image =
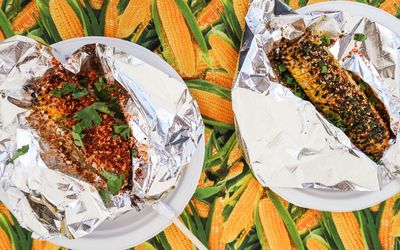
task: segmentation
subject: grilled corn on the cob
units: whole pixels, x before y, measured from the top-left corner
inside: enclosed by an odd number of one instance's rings
[[[288,71],[317,109],[330,120],[334,120],[340,123],[341,127],[353,143],[356,146],[367,155],[376,159],[380,158],[387,147],[389,143],[390,135],[388,127],[384,120],[357,83],[352,78],[348,72],[342,68],[340,64],[320,41],[317,36],[306,34],[293,43],[283,46],[279,52],[281,61],[283,64],[278,71]]]

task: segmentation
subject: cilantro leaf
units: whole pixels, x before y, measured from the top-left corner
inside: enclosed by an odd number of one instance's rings
[[[328,72],[328,67],[325,65],[324,64],[321,68],[321,69],[320,73],[324,74]]]
[[[62,84],[62,88],[53,90],[50,92],[51,94],[57,97],[61,97],[68,94],[72,93],[74,97],[75,98],[79,98],[84,96],[88,94],[88,92],[86,89],[77,87],[67,82],[63,82]]]
[[[99,194],[102,199],[104,203],[107,203],[111,201],[111,197],[110,192],[105,189],[100,189]]]
[[[18,148],[12,157],[6,161],[6,165],[13,163],[17,158],[27,153],[29,149],[29,145],[24,145],[20,148]]]
[[[72,135],[75,145],[79,147],[83,147],[84,145],[82,139],[84,138],[85,134],[82,133],[82,129],[80,125],[78,124],[77,124],[72,127]]]
[[[94,84],[97,91],[99,91],[99,92],[104,89],[108,87],[107,83],[105,82],[103,77],[100,77]]]
[[[325,46],[329,46],[330,44],[330,39],[328,35],[324,34],[320,39],[321,43]]]
[[[128,125],[113,125],[114,131],[115,133],[120,135],[125,141],[128,141],[130,137],[130,129]]]
[[[125,174],[121,174],[119,175],[111,173],[107,171],[103,171],[102,170],[101,175],[107,182],[107,187],[110,192],[114,195],[117,195],[119,192],[123,184],[125,176]]]
[[[280,73],[282,73],[286,71],[286,66],[284,64],[280,64],[277,68],[276,70]]]
[[[131,155],[132,153],[132,157],[137,158],[138,154],[138,151],[136,149],[132,148]]]
[[[78,120],[80,120],[79,124],[82,130],[82,131],[93,126],[94,125],[100,125],[102,119],[98,112],[106,113],[107,114],[111,114],[111,112],[105,102],[96,102],[86,107],[80,111],[74,114],[74,118]]]

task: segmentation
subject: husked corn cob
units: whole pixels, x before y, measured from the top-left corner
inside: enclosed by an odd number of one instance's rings
[[[400,0],[387,0],[380,4],[379,8],[387,12],[392,15],[396,15],[398,12],[395,6],[400,7]]]
[[[395,240],[394,229],[393,224],[394,226],[394,212],[393,207],[395,203],[395,199],[396,198],[392,197],[385,202],[385,206],[383,209],[382,215],[380,220],[380,224],[379,228],[378,237],[381,243],[382,250],[390,250],[394,248]]]
[[[105,16],[104,32],[104,36],[111,37],[117,37],[117,33],[119,20],[118,17],[119,12],[117,6],[119,2],[119,0],[109,0],[108,5],[107,3],[107,8]]]
[[[380,158],[389,144],[390,134],[386,124],[380,115],[356,82],[352,78],[347,71],[343,69],[339,63],[321,42],[317,37],[308,34],[303,36],[297,41],[282,49],[281,58],[286,68],[318,110],[328,117],[338,121],[343,127],[344,131],[353,143],[362,151],[366,154],[375,158]]]
[[[126,7],[120,18],[118,30],[118,37],[122,38],[127,37],[133,33],[139,26],[143,26],[146,27],[151,18],[151,0],[131,0]]]
[[[168,242],[170,245],[172,250],[192,250],[193,246],[190,240],[173,224],[172,224],[164,230],[164,233],[166,237]]]
[[[334,211],[332,214],[332,218],[336,228],[339,236],[341,239],[346,250],[354,250],[365,249],[365,247],[361,232],[361,228],[353,212],[335,213]]]
[[[60,247],[54,244],[47,241],[39,240],[34,239],[32,243],[32,246],[31,250],[59,250],[60,248]]]
[[[238,20],[242,30],[244,30],[245,24],[245,18],[248,10],[249,4],[249,0],[233,0],[233,5],[235,14]]]
[[[224,250],[225,248],[225,244],[221,239],[221,238],[223,231],[224,226],[223,228],[224,219],[222,215],[223,209],[224,211],[224,206],[223,199],[220,197],[215,200],[210,229],[209,244],[210,250]]]
[[[239,161],[238,161],[230,168],[228,173],[226,177],[225,176],[225,180],[230,180],[236,177],[242,173],[243,172],[244,164],[243,162]]]
[[[12,250],[13,248],[11,244],[11,242],[6,232],[0,227],[0,249],[5,250]]]
[[[307,238],[306,243],[307,249],[310,250],[328,250],[330,249],[328,245],[325,240],[321,237],[317,235],[312,235],[312,236]]]
[[[323,214],[319,211],[309,209],[311,210],[307,210],[296,222],[296,227],[297,231],[301,234],[306,233],[306,232],[311,230],[317,226],[318,226],[319,222],[318,220],[321,219],[322,215]]]
[[[39,12],[37,7],[35,3],[35,1],[31,1],[23,8],[21,12],[19,12],[17,16],[13,19],[12,24],[12,29],[17,33],[22,33],[32,28],[36,25],[36,21],[34,17],[39,18]]]
[[[134,250],[156,250],[156,248],[151,244],[147,242],[145,242],[141,244],[135,247],[134,246]]]
[[[197,16],[197,22],[201,30],[208,28],[215,23],[219,21],[221,17],[220,14],[221,12],[223,15],[224,11],[223,5],[221,1],[222,0],[211,0],[201,11]]]
[[[370,206],[370,211],[373,212],[378,212],[380,208],[380,203],[375,205],[371,207]]]
[[[233,148],[229,155],[228,159],[227,164],[230,165],[239,160],[242,156],[242,152],[239,147],[239,145],[240,144],[236,143]]]
[[[239,234],[248,226],[248,222],[254,217],[254,207],[258,202],[260,198],[263,189],[256,179],[252,178],[250,181],[246,189],[243,193],[234,207],[225,224],[222,236],[222,241],[226,243],[231,242],[236,239]]]
[[[14,225],[14,222],[11,215],[10,211],[6,208],[4,204],[0,202],[0,213],[4,215],[8,220],[11,225]]]
[[[63,40],[84,36],[84,32],[83,27],[78,17],[72,8],[66,0],[49,0],[49,8],[50,14],[59,34]]]
[[[223,68],[223,67],[217,58],[217,57],[211,48],[208,52],[209,56],[210,57],[212,66],[216,69],[220,69]],[[232,77],[233,79],[233,76]]]
[[[209,214],[210,209],[210,205],[202,201],[195,198],[192,198],[192,202],[197,214],[198,214],[200,218],[207,218]],[[193,215],[193,213],[189,205],[187,205],[186,208],[190,215]]]
[[[211,46],[212,50],[212,52],[217,60],[228,73],[229,74],[234,74],[236,69],[236,65],[238,58],[238,53],[234,47],[233,47],[232,43],[228,37],[224,34],[223,33],[218,31],[214,31],[213,33],[209,35],[209,42]]]
[[[96,10],[100,10],[102,8],[104,1],[105,0],[89,0],[89,3],[92,8]],[[85,0],[80,0],[82,6],[85,7],[86,7],[84,1]]]
[[[233,77],[232,75],[227,73],[227,72],[216,70],[210,70],[206,72],[205,77],[204,79],[208,81],[212,82],[218,85],[226,88],[231,89],[233,82]]]
[[[196,71],[196,56],[195,49],[193,45],[191,34],[188,26],[183,15],[180,11],[176,4],[173,0],[157,0],[157,8],[162,27],[165,32],[166,41],[170,47],[171,51],[176,62],[176,66],[178,70],[188,77],[193,77]]]
[[[291,242],[290,238],[284,223],[278,212],[273,204],[269,198],[264,198],[260,200],[258,206],[259,216],[263,230],[265,236],[266,236],[270,249],[277,249],[288,250],[292,249]]]
[[[209,92],[191,88],[190,91],[199,106],[202,115],[206,116],[215,120],[228,124],[233,124],[234,118],[231,101],[223,98],[215,94]]]

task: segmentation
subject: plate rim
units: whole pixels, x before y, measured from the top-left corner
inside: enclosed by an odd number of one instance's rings
[[[387,184],[379,191],[332,191],[313,189],[288,188],[270,187],[270,189],[286,200],[298,206],[310,209],[314,209],[323,211],[338,212],[346,212],[359,210],[374,206],[400,192],[400,180],[398,177]],[[359,12],[368,13],[368,18],[373,20],[386,27],[396,34],[400,36],[400,20],[386,12],[378,8],[362,3],[346,1],[328,1],[305,6],[297,10],[298,13],[303,14],[310,11],[321,10],[326,10],[333,11],[337,10],[341,11],[345,10],[346,12],[351,14],[355,10]],[[341,195],[348,198],[331,199],[325,198],[328,193],[332,196],[337,196]],[[356,193],[357,197],[350,197]]]
[[[177,216],[182,213],[195,192],[198,182],[200,178],[204,161],[205,143],[205,132],[203,129],[203,135],[189,163],[180,177],[177,186],[161,200],[172,207]],[[125,40],[114,38],[99,36],[87,36],[60,41],[60,42],[50,45],[56,52],[58,48],[66,46],[76,46],[72,44],[83,44],[100,43],[112,46],[122,50],[136,50],[145,56],[149,56],[150,60],[155,60],[152,66],[157,67],[156,64],[164,69],[157,68],[170,76],[184,83],[183,79],[179,75],[168,63],[148,49],[141,46]],[[112,236],[107,237],[107,241],[112,241],[112,246],[96,246],[97,249],[124,249],[132,247],[148,240],[160,233],[167,227],[172,224],[172,221],[160,215],[153,210],[146,209],[151,213],[146,216],[151,217],[153,221],[159,220],[156,223],[157,229],[138,240],[132,240],[118,246],[115,246],[116,241],[112,240]],[[56,238],[48,240],[57,245],[75,249],[88,249],[88,247],[94,247],[98,239],[102,239],[107,236],[107,231],[96,231],[98,228],[90,234],[82,238],[71,240],[65,238]],[[129,227],[125,227],[126,230],[119,230],[114,227],[111,231],[116,231],[113,235],[121,236],[124,232],[125,237],[136,238],[131,236],[134,231],[126,231]],[[181,193],[185,192],[185,195],[178,200],[173,198],[179,194],[179,190],[182,190]],[[181,183],[190,178],[189,184],[183,187]],[[134,55],[147,63],[147,59],[139,58],[142,56]],[[188,175],[190,167],[196,169]],[[198,159],[198,162],[193,162]]]

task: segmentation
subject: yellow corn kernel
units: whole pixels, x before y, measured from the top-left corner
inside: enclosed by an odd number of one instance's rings
[[[214,131],[213,129],[209,129],[208,126],[205,130],[205,143],[207,144],[209,141]]]
[[[102,0],[89,0],[89,3],[92,8],[96,10],[100,10],[102,8],[104,1]],[[84,7],[86,7],[84,1],[85,0],[80,0],[81,5]]]
[[[212,82],[222,87],[224,87],[230,89],[231,89],[233,82],[233,75],[223,71],[217,70],[210,70],[206,72],[205,77],[204,79],[208,81]]]
[[[239,161],[238,161],[230,168],[228,173],[226,177],[225,176],[225,180],[230,180],[236,177],[242,173],[243,172],[244,164],[243,162]]]
[[[203,173],[202,171],[201,176],[197,187],[200,188],[209,187],[214,185],[214,182],[213,182],[208,179],[206,179],[206,175],[204,171]]]
[[[323,239],[322,237],[315,235],[312,236],[307,238],[306,243],[307,249],[310,250],[327,250],[329,249],[327,244]]]
[[[12,244],[11,246],[11,242],[8,236],[4,230],[0,227],[0,249],[5,250],[9,250],[13,249]]]
[[[393,226],[394,212],[393,207],[395,203],[395,199],[396,198],[392,197],[385,202],[385,206],[383,209],[382,215],[380,220],[380,224],[379,228],[378,237],[381,243],[382,249],[383,250],[392,250],[394,247],[395,241],[394,230]]]
[[[5,38],[5,37],[2,31],[0,29],[0,41],[4,40]]]
[[[59,250],[60,248],[60,247],[54,244],[47,241],[38,240],[34,239],[32,243],[32,250]]]
[[[151,244],[147,242],[145,242],[139,245],[134,247],[134,250],[156,250],[156,248]]]
[[[202,201],[195,198],[192,198],[192,202],[194,207],[197,214],[200,218],[207,218],[209,214],[210,209],[210,205]],[[188,206],[187,204],[186,208],[190,215],[193,215],[193,213],[191,208],[188,203]]]
[[[210,250],[224,250],[225,248],[225,244],[221,239],[221,238],[223,231],[223,225],[224,219],[222,215],[223,209],[224,211],[224,206],[223,199],[220,197],[215,200],[211,223],[209,240],[209,244]]]
[[[222,241],[226,243],[231,242],[236,239],[243,230],[248,226],[248,222],[254,217],[254,207],[258,202],[262,193],[263,189],[256,179],[252,178],[245,190],[234,207],[229,217],[225,223],[223,232],[222,237]]]
[[[398,11],[397,13],[396,5],[398,7],[400,7],[400,0],[385,0],[379,7],[379,8],[391,14],[392,15],[397,15]]]
[[[192,250],[193,246],[190,240],[173,224],[172,224],[164,230],[164,233],[170,246],[172,250]]]
[[[249,6],[249,0],[233,0],[233,5],[235,14],[238,20],[242,30],[244,30],[245,24],[245,17],[247,14],[247,13]]]
[[[196,54],[196,70],[195,75],[191,78],[199,78],[202,76],[209,66],[205,59],[203,58],[203,54],[199,46],[195,43],[194,43]]]
[[[60,36],[64,40],[84,36],[84,32],[83,27],[80,20],[66,0],[49,0],[49,6],[50,14]]]
[[[239,145],[237,142],[234,147],[230,153],[228,159],[227,164],[230,165],[239,160],[242,156],[242,152],[239,147]]]
[[[400,212],[398,212],[395,216],[393,220],[393,233],[394,237],[400,237]]]
[[[19,12],[17,16],[13,19],[12,24],[12,29],[17,33],[22,33],[32,28],[36,25],[36,21],[34,17],[39,18],[39,11],[35,3],[35,1],[31,1],[23,8],[21,12]]]
[[[208,52],[213,68],[218,69],[224,68],[223,67],[219,61],[218,60],[215,54],[211,48]],[[233,79],[233,76],[232,77]]]
[[[11,225],[14,225],[14,221],[13,220],[10,212],[4,204],[0,202],[0,213],[4,215],[7,218]]]
[[[370,211],[373,212],[378,212],[380,208],[380,203],[375,205],[371,207],[370,206]]]
[[[289,5],[289,7],[293,9],[293,10],[297,10],[298,9],[302,7],[300,6],[299,6],[298,2],[300,1],[298,0],[290,0]]]
[[[212,0],[198,13],[197,18],[197,22],[201,30],[208,28],[212,25],[219,21],[221,18],[220,12],[222,14],[224,13],[224,9],[221,0]]]
[[[342,213],[336,212],[332,212],[332,218],[338,233],[341,239],[346,250],[354,250],[365,249],[365,247],[361,232],[361,228],[355,216],[352,212],[346,212]]]
[[[107,8],[105,16],[104,33],[105,36],[110,37],[117,37],[118,23],[119,21],[118,16],[119,12],[117,6],[119,2],[119,0],[109,0],[108,5],[107,3]]]
[[[127,37],[130,35],[140,26],[146,27],[151,18],[151,0],[131,0],[126,7],[120,18],[120,20],[117,35],[121,38]]]
[[[191,34],[189,28],[186,23],[185,19],[176,4],[173,0],[157,0],[157,8],[160,20],[162,27],[165,32],[165,37],[176,63],[177,69],[189,78],[194,76],[196,69],[196,56],[195,49],[193,45]]]
[[[212,52],[217,60],[228,73],[229,74],[234,74],[236,70],[236,65],[238,58],[238,53],[232,44],[227,36],[221,32],[213,32],[213,33],[209,35],[209,42],[211,46],[212,50]]]
[[[322,213],[319,211],[314,210],[310,209],[311,210],[307,210],[296,222],[296,227],[297,231],[301,234],[305,233],[311,230],[317,226],[318,226],[319,222],[318,220],[322,218]]]
[[[231,101],[223,98],[215,94],[193,88],[189,90],[199,106],[202,115],[206,116],[215,120],[228,124],[233,124],[234,120],[234,117],[232,109],[232,105]]]
[[[260,200],[258,206],[259,216],[264,234],[266,237],[270,249],[274,249],[291,250],[292,248],[290,238],[284,223],[278,212],[273,204],[269,198],[264,198]]]

